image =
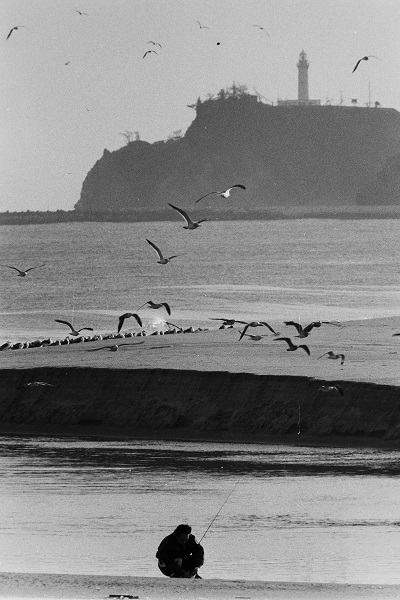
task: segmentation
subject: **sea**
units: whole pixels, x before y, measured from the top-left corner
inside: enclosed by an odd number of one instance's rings
[[[2,275],[0,301],[0,343],[64,338],[69,332],[68,326],[56,323],[55,319],[67,320],[77,328],[92,327],[95,333],[116,333],[119,315],[126,312],[135,312],[148,301],[169,303],[172,313],[169,318],[163,309],[154,310],[145,306],[139,311],[146,331],[166,328],[165,319],[181,327],[217,328],[220,322],[211,319],[265,320],[278,324],[285,320],[349,320],[400,315],[400,220],[392,219],[338,220],[320,219],[257,221],[210,221],[191,231],[183,229],[184,222],[180,219],[174,222],[108,223],[74,223],[2,226],[0,230],[0,267]],[[154,242],[166,257],[178,255],[165,265],[157,264],[158,256],[146,240]],[[17,271],[8,267],[24,270],[34,267],[25,277],[19,277]],[[137,330],[132,319],[126,322],[127,329]]]
[[[400,583],[400,454],[397,450],[165,441],[95,439],[4,435],[0,437],[0,567],[2,571],[160,576],[154,556],[159,542],[180,523],[188,522],[205,549],[206,559],[200,573],[206,578],[333,583]],[[1,301],[1,342],[67,337],[68,328],[54,319],[68,320],[77,328],[93,327],[95,333],[116,332],[119,314],[138,311],[147,331],[166,328],[166,320],[182,327],[218,328],[220,318],[255,319],[277,324],[287,319],[344,321],[398,316],[400,326],[400,220],[308,220],[205,222],[194,232],[182,229],[183,221],[138,223],[75,223],[0,227]],[[146,240],[154,242],[166,257],[178,255],[166,265],[157,264],[157,255]],[[169,303],[172,314],[142,306],[149,300]],[[23,270],[35,267],[21,278],[11,266]],[[131,331],[140,331],[132,319],[127,322]]]

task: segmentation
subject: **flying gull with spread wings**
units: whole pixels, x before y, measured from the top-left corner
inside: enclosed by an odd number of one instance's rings
[[[274,330],[267,322],[262,322],[255,321],[247,323],[246,324],[246,325],[241,333],[241,335],[239,339],[239,341],[245,336],[247,331],[249,327],[256,327],[265,326],[275,335],[279,335],[279,333]],[[237,322],[241,323],[238,321],[237,321]]]
[[[204,198],[210,195],[215,194],[219,195],[219,196],[224,198],[228,198],[230,195],[231,190],[235,188],[239,188],[244,190],[247,188],[243,185],[241,184],[236,184],[223,191],[214,191],[207,194],[201,197],[197,200],[196,199],[196,203],[203,199]]]
[[[23,28],[28,28],[28,27],[21,25],[17,25],[19,26],[14,26],[9,32],[6,39],[7,40],[9,39],[13,31],[15,31],[22,27]]]
[[[274,341],[285,341],[288,345],[287,351],[295,351],[300,348],[301,348],[309,355],[310,355],[310,351],[307,345],[294,345],[290,338],[285,337],[281,337],[273,340]]]
[[[173,255],[169,257],[164,257],[160,249],[152,242],[148,239],[146,237],[146,240],[153,249],[155,250],[159,257],[159,260],[156,262],[159,264],[166,264],[172,260],[173,258],[177,257],[177,255]]]
[[[93,331],[93,328],[89,327],[84,327],[80,329],[76,330],[73,325],[69,322],[68,321],[55,319],[55,322],[61,323],[67,325],[71,330],[71,331],[69,335],[75,336],[79,336],[81,331],[88,330]]]
[[[6,265],[2,265],[2,266],[16,270],[18,272],[18,276],[21,277],[25,277],[29,271],[34,270],[32,269],[40,268],[44,266],[45,266],[45,262],[44,264],[29,268],[23,271],[13,266]]]
[[[118,328],[117,333],[119,333],[122,327],[124,322],[126,318],[134,317],[136,320],[139,326],[142,327],[142,322],[139,316],[135,313],[132,313],[128,312],[126,313],[125,313],[119,317]]]
[[[193,230],[199,227],[201,223],[206,221],[209,219],[204,219],[197,221],[193,221],[190,217],[186,211],[173,205],[169,203],[168,204],[168,205],[180,214],[186,222],[186,226],[182,227],[189,230]]]
[[[294,321],[285,321],[284,324],[287,325],[293,325],[297,330],[299,335],[294,337],[304,338],[308,336],[313,328],[319,328],[323,324],[328,324],[337,326],[341,326],[341,324],[330,321],[315,321],[311,323],[305,327],[302,327],[301,324]]]
[[[137,310],[139,310],[145,306],[147,305],[152,309],[158,309],[164,307],[166,311],[169,316],[171,315],[171,310],[169,305],[167,302],[155,303],[153,301],[149,300],[138,308]]]
[[[378,59],[378,57],[373,55],[367,55],[358,60],[352,72],[353,73],[355,72],[362,60],[363,61],[368,61],[369,59],[369,58],[373,57]]]
[[[339,364],[343,365],[345,360],[345,355],[343,354],[336,354],[332,351],[329,351],[317,358],[319,359],[323,357],[323,356],[327,356],[330,359],[340,359],[341,361],[341,363]]]

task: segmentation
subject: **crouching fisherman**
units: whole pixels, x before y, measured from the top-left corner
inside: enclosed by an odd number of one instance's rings
[[[169,577],[180,578],[192,578],[201,579],[198,570],[204,563],[204,548],[196,541],[195,536],[191,534],[191,527],[186,524],[181,524],[176,527],[173,533],[163,539],[158,548],[156,555],[158,559],[158,567],[163,574]]]

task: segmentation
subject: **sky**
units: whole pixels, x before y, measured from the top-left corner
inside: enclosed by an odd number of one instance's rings
[[[350,105],[354,97],[362,107],[370,100],[400,111],[400,0],[0,0],[0,19],[3,29],[1,68],[1,126],[0,167],[1,179],[0,212],[9,211],[73,209],[79,198],[85,176],[106,149],[113,151],[126,144],[125,132],[139,132],[141,139],[150,142],[164,139],[180,130],[184,133],[195,117],[195,112],[189,105],[235,83],[247,86],[249,93],[259,93],[265,102],[297,98],[297,63],[301,50],[305,49],[309,62],[309,95],[326,103]],[[353,74],[355,63],[366,54],[378,57],[363,61]],[[7,38],[11,28],[23,25]],[[149,45],[150,39],[163,47]],[[144,57],[146,50],[157,50]]]

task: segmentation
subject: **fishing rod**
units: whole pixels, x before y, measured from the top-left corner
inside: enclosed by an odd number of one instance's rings
[[[233,487],[216,514],[210,523],[205,532],[201,538],[198,543],[199,543],[203,540],[213,523],[216,519],[220,513],[222,509],[227,502],[231,495],[232,495],[240,480],[238,480]]]

